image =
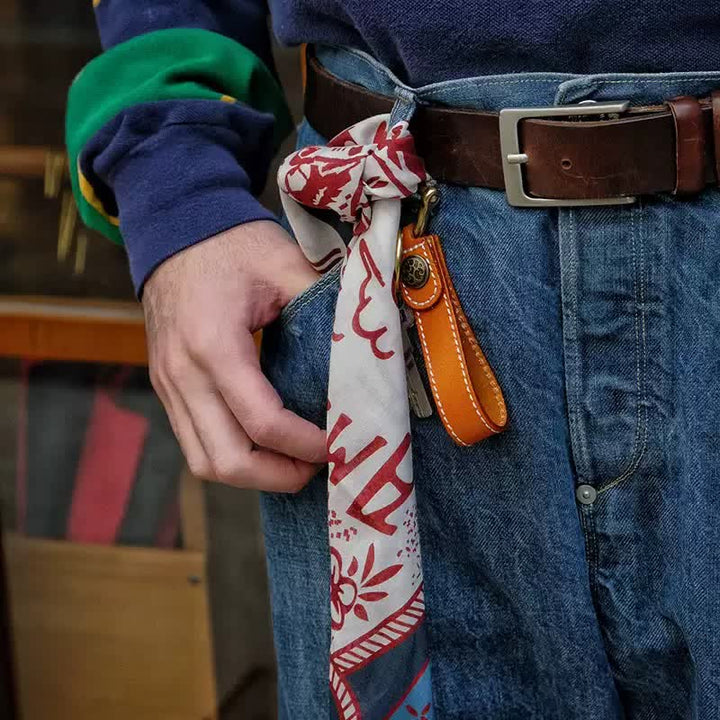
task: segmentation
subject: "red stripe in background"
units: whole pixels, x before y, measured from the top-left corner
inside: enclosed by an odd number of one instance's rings
[[[80,543],[111,544],[115,542],[131,494],[149,425],[146,417],[117,406],[107,390],[97,390],[83,449],[78,466],[75,489],[68,525],[68,539]]]

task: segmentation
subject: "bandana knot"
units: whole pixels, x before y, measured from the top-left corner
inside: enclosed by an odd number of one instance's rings
[[[416,155],[414,141],[408,130],[407,122],[401,121],[389,128],[386,120],[372,126],[360,123],[335,136],[326,146],[309,146],[289,156],[278,171],[281,190],[300,204],[310,208],[334,210],[343,222],[353,223],[355,236],[368,230],[372,216],[372,203],[379,199],[402,199],[416,192],[418,185],[427,178],[422,159]]]

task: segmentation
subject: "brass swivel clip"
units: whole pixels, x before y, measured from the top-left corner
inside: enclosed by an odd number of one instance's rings
[[[424,236],[430,213],[433,208],[437,203],[439,199],[439,192],[434,183],[429,183],[423,185],[420,191],[421,204],[416,221],[414,229],[414,236],[419,237]]]
[[[423,236],[425,233],[431,211],[437,203],[439,199],[439,192],[435,184],[432,181],[422,185],[419,191],[420,201],[420,206],[414,226],[413,231],[413,235],[417,238]],[[393,279],[393,292],[399,304],[400,302],[400,287],[403,246],[402,240],[403,232],[401,227],[398,233],[396,245],[396,250],[394,274]]]

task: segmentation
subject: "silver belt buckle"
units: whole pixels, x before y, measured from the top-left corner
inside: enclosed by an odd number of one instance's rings
[[[636,198],[631,196],[591,199],[556,199],[530,196],[525,192],[522,165],[528,162],[528,155],[522,152],[519,139],[518,126],[521,120],[529,118],[551,118],[575,116],[617,114],[625,112],[630,102],[603,102],[585,101],[584,103],[573,105],[532,108],[510,108],[501,110],[499,114],[500,146],[507,201],[510,205],[520,207],[549,207],[634,204]]]

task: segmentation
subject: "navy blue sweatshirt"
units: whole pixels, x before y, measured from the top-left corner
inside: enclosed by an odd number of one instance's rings
[[[579,73],[692,71],[720,69],[720,8],[707,0],[688,0],[680,4],[670,0],[452,0],[433,2],[426,0],[269,0],[273,31],[281,43],[290,45],[304,42],[343,45],[366,50],[412,86],[455,78],[501,73],[548,71]],[[133,279],[139,291],[152,270],[173,253],[237,224],[273,216],[254,199],[263,184],[272,152],[272,115],[245,102],[223,103],[201,98],[183,97],[140,103],[126,108],[94,135],[85,148],[83,162],[96,193],[110,214],[114,211],[130,258]],[[176,28],[195,28],[228,36],[272,68],[266,3],[261,0],[94,0],[103,48],[112,48],[149,33]]]

